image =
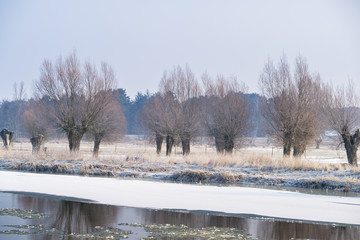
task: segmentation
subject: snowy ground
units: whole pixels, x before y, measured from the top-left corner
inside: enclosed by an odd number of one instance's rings
[[[360,197],[343,197],[305,194],[292,192],[239,187],[221,187],[183,184],[167,183],[133,180],[121,180],[114,178],[89,177],[43,174],[4,171],[0,171],[0,191],[30,192],[34,193],[56,195],[90,200],[105,204],[145,208],[164,209],[180,209],[210,211],[222,212],[232,214],[253,214],[277,218],[281,218],[344,224],[351,224],[360,225]]]

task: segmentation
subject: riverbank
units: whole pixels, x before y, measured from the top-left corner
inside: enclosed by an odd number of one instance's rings
[[[187,183],[210,184],[225,184],[238,185],[242,184],[258,186],[291,187],[309,189],[331,190],[349,193],[360,193],[360,169],[343,163],[322,163],[318,161],[294,158],[288,159],[266,156],[262,154],[250,155],[239,154],[231,156],[224,156],[211,153],[205,154],[196,154],[185,157],[178,154],[171,157],[159,156],[154,154],[144,153],[125,154],[95,158],[82,154],[48,154],[32,155],[26,154],[14,156],[10,151],[0,155],[0,170],[14,170],[41,173],[48,173],[76,175],[102,176],[145,179]]]

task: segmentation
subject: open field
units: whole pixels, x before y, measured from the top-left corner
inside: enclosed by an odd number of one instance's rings
[[[315,189],[334,190],[345,192],[360,192],[360,167],[348,167],[345,152],[342,148],[338,149],[329,139],[325,139],[319,150],[311,145],[302,158],[282,158],[282,148],[272,146],[265,138],[258,138],[251,144],[246,145],[242,148],[237,150],[231,155],[220,155],[216,153],[211,141],[204,139],[200,139],[191,146],[191,155],[184,157],[181,153],[181,147],[175,147],[172,156],[168,157],[163,153],[158,156],[155,152],[155,147],[139,136],[127,136],[120,142],[108,144],[102,143],[98,159],[92,156],[92,143],[83,141],[79,153],[73,154],[69,153],[66,139],[48,141],[45,145],[47,152],[33,155],[31,151],[31,144],[25,140],[14,143],[10,151],[0,150],[0,169],[53,173],[125,177],[199,183],[244,184],[283,187],[294,187]]]

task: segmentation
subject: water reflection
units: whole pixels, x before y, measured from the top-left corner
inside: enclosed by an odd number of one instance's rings
[[[204,214],[184,213],[165,211],[143,211],[144,221],[148,223],[157,224],[163,224],[167,223],[176,225],[181,224],[187,225],[190,227],[205,227],[209,226],[239,228],[243,230],[255,238],[264,239],[289,239],[293,238],[308,239],[341,239],[345,240],[352,239],[360,239],[360,227],[340,226],[324,225],[320,224],[298,223],[286,221],[276,221],[272,219],[246,218],[238,217],[220,216]]]
[[[67,235],[74,233],[86,233],[93,232],[97,226],[116,226],[118,209],[114,206],[110,206],[95,204],[91,204],[72,201],[66,201],[44,198],[40,198],[21,195],[18,195],[17,199],[20,208],[34,210],[40,212],[46,213],[47,216],[45,224],[39,220],[33,219],[30,223],[30,225],[35,225],[40,223],[44,225],[49,229],[55,228],[60,230],[65,234],[63,239],[73,239]],[[49,235],[41,236],[34,235],[32,239],[50,239]],[[53,236],[53,239],[59,239],[59,236]]]
[[[30,209],[47,214],[49,218],[27,220],[27,224],[43,224],[48,227],[60,229],[67,233],[85,233],[94,231],[96,226],[111,227],[118,227],[120,223],[158,224],[185,225],[192,228],[205,227],[217,227],[222,228],[229,227],[243,230],[254,238],[263,239],[289,239],[294,238],[309,239],[360,239],[360,226],[338,226],[304,223],[299,223],[266,219],[212,215],[208,213],[196,213],[156,210],[112,206],[72,201],[67,201],[38,197],[25,196],[20,194],[9,194],[8,201],[12,200],[12,196],[16,196],[16,200],[13,204],[15,208]],[[28,239],[51,239],[49,235],[44,236],[34,235],[30,235]],[[0,201],[0,209],[4,205]],[[52,239],[59,239],[58,235]],[[64,237],[64,239],[71,239],[71,237]]]

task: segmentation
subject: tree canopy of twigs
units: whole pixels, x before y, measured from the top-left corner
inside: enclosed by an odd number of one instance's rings
[[[102,116],[90,126],[88,130],[88,134],[94,141],[94,145],[93,154],[97,157],[99,153],[100,144],[103,140],[112,141],[117,140],[126,133],[126,120],[120,105],[115,99],[109,103],[106,107],[102,109],[100,115]]]
[[[207,133],[214,138],[217,152],[222,153],[224,152],[231,153],[235,147],[236,143],[241,143],[242,138],[246,136],[246,134],[250,132],[251,128],[249,120],[250,115],[249,102],[245,95],[246,88],[245,85],[241,85],[236,79],[227,79],[219,75],[214,82],[205,72],[202,78],[205,90],[204,113],[204,121]]]
[[[27,104],[22,116],[24,128],[30,138],[34,137],[38,135],[43,135],[44,137],[48,137],[48,135],[52,133],[53,129],[50,123],[49,115],[47,114],[47,110],[46,105],[45,103],[38,100],[33,100],[32,98]]]

